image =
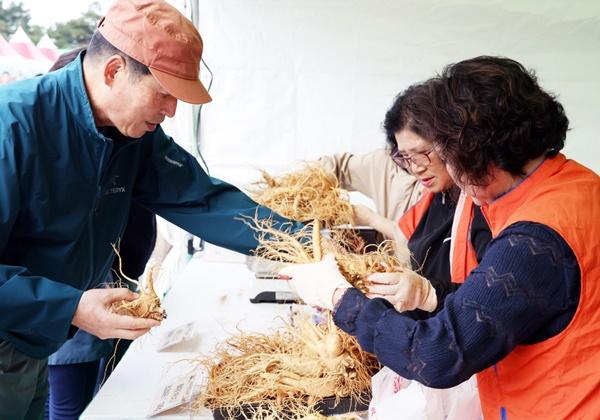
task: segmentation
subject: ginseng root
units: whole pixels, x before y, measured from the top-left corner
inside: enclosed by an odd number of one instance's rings
[[[154,269],[150,270],[145,287],[135,280],[128,277],[123,273],[122,266],[122,261],[116,245],[112,245],[119,261],[119,275],[123,278],[132,283],[137,285],[139,290],[139,297],[132,301],[123,300],[115,302],[111,305],[111,311],[117,314],[143,318],[153,319],[160,321],[166,318],[166,311],[160,306],[160,300],[155,291],[153,285]]]
[[[361,350],[357,340],[335,327],[330,317],[326,325],[315,325],[307,319],[301,318],[270,335],[241,333],[217,347],[214,354],[201,357],[197,361],[209,373],[197,401],[197,405],[225,411],[228,417],[234,417],[243,406],[251,412],[243,418],[262,419],[300,419],[316,414],[316,404],[325,397],[332,397],[338,400],[344,397],[350,397],[359,402],[370,389],[371,376],[380,368],[374,356]]]

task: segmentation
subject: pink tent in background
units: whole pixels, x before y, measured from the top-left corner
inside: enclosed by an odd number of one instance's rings
[[[40,40],[37,45],[38,50],[47,58],[53,63],[57,60],[60,55],[58,49],[54,43],[48,35],[49,34],[45,34]]]
[[[19,57],[19,55],[10,44],[6,41],[4,37],[0,34],[0,57]]]
[[[16,79],[32,76],[40,72],[37,68],[39,66],[38,62],[24,58],[9,44],[1,34],[0,36],[0,84],[7,83]]]
[[[28,36],[22,28],[23,27],[19,27],[15,33],[11,38],[9,42],[12,47],[22,56],[28,59],[39,61],[49,61],[47,57],[36,47]]]

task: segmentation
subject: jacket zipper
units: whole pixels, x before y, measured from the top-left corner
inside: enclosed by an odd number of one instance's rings
[[[127,144],[119,148],[119,150],[109,159],[108,163],[105,164],[107,157],[111,155],[113,146],[112,144],[112,140],[106,139],[103,148],[98,167],[97,188],[93,212],[90,215],[90,219],[93,219],[94,215],[97,213],[102,197],[104,183],[108,172],[113,163],[120,154],[131,145]],[[90,246],[92,258],[91,265],[90,263],[92,278],[92,283],[98,283],[98,281],[103,279],[96,279],[96,266],[94,258],[94,244],[92,240],[92,231],[89,235],[91,241]],[[89,225],[91,230],[93,225],[93,220],[89,220]]]
[[[102,195],[103,177],[104,179],[105,170],[104,166],[106,159],[108,149],[108,151],[112,150],[112,145],[108,139],[106,139],[103,148],[98,167],[97,188],[95,200],[94,205],[94,213],[96,213],[98,209],[98,206],[101,200]]]

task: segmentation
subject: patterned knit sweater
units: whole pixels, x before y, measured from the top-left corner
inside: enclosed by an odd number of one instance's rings
[[[414,320],[398,312],[385,300],[367,298],[355,289],[349,289],[338,303],[334,315],[335,323],[342,329],[357,338],[364,350],[374,353],[382,363],[406,378],[416,380],[430,387],[445,388],[457,385],[476,373],[495,364],[511,352],[517,345],[537,343],[556,335],[565,328],[573,317],[579,301],[580,285],[580,272],[573,252],[559,235],[547,226],[529,222],[519,222],[510,226],[489,243],[486,253],[480,264],[457,291],[448,295],[440,312],[426,320]]]

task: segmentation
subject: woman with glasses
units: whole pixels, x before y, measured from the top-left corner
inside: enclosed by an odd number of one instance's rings
[[[431,84],[434,80],[412,86],[397,96],[385,119],[384,127],[389,148],[361,155],[347,153],[321,157],[318,163],[337,176],[342,188],[359,191],[375,201],[376,213],[362,205],[355,206],[355,223],[373,227],[386,237],[395,239],[399,256],[406,257],[406,247],[410,253],[408,264],[422,276],[407,279],[406,275],[374,275],[370,280],[372,284],[370,297],[381,297],[387,299],[400,311],[409,311],[408,315],[421,319],[427,318],[440,307],[446,295],[456,289],[481,258],[491,237],[487,224],[478,208],[462,197],[428,138],[432,135],[433,122],[429,108],[434,107]],[[414,293],[414,289],[424,289],[424,293]]]
[[[433,109],[435,105],[433,91],[438,81],[431,80],[424,83],[413,85],[396,97],[392,106],[385,115],[384,127],[392,158],[398,167],[415,177],[425,191],[420,200],[395,222],[395,241],[407,246],[411,254],[411,266],[420,276],[386,273],[372,275],[369,279],[371,283],[369,297],[381,297],[391,302],[398,311],[410,311],[411,317],[424,320],[441,307],[445,296],[456,289],[468,274],[455,268],[463,261],[469,261],[468,271],[474,268],[480,260],[491,237],[491,233],[483,216],[476,206],[465,205],[465,200],[459,201],[460,191],[451,178],[444,163],[436,151],[431,140],[434,134]],[[459,223],[466,224],[458,230]]]
[[[397,96],[385,119],[384,127],[389,148],[376,150],[362,155],[347,153],[321,157],[318,163],[337,177],[342,188],[360,192],[373,200],[376,208],[376,213],[365,206],[355,205],[355,224],[373,227],[387,238],[395,240],[399,257],[406,258],[406,247],[411,255],[406,262],[430,282],[414,278],[407,280],[406,276],[376,275],[372,277],[371,297],[381,297],[387,299],[400,311],[410,311],[409,315],[422,319],[431,315],[429,311],[437,310],[448,293],[456,289],[481,258],[490,239],[491,234],[485,220],[476,206],[472,206],[472,202],[459,196],[459,191],[429,140],[433,124],[429,108],[434,106],[431,95],[431,85],[434,81],[413,85]],[[417,300],[412,288],[423,288],[433,293],[421,301]],[[461,269],[461,261],[467,261],[466,269]],[[435,298],[437,302],[433,305],[428,304]],[[454,229],[454,240],[450,235]]]
[[[361,155],[347,153],[319,158],[319,164],[336,175],[342,188],[358,191],[373,199],[378,213],[355,206],[355,222],[373,227],[389,238],[395,239],[400,249],[409,249],[411,255],[408,264],[421,275],[410,275],[406,273],[383,273],[370,276],[369,298],[385,298],[398,311],[413,319],[427,319],[440,309],[447,294],[457,289],[466,276],[466,271],[473,269],[481,258],[490,239],[491,233],[479,209],[463,197],[459,197],[460,191],[453,181],[430,140],[433,133],[432,109],[434,105],[433,84],[438,82],[432,80],[424,83],[413,85],[398,95],[386,115],[384,123],[388,148]],[[481,418],[475,382],[470,381],[450,390],[439,390],[421,387],[429,406],[440,408],[439,417],[464,420]],[[380,405],[382,398],[393,399],[388,389],[382,390],[378,387],[373,396],[374,410],[390,410],[390,400]],[[399,376],[384,368],[377,377]],[[407,386],[411,382],[395,377],[390,382]],[[462,271],[458,269],[461,261],[469,261],[468,266]],[[406,252],[399,251],[399,255],[404,256]],[[451,268],[451,255],[454,261]]]
[[[485,419],[561,418],[597,418],[600,411],[600,280],[600,176],[562,154],[569,122],[561,104],[538,85],[535,76],[514,60],[498,57],[477,57],[448,66],[432,86],[435,107],[429,108],[434,123],[432,140],[434,149],[461,190],[480,206],[490,224],[493,237],[480,264],[469,274],[463,286],[446,297],[443,309],[427,320],[415,321],[394,310],[383,299],[368,299],[343,281],[335,263],[327,259],[299,270],[290,269],[291,285],[302,298],[312,296],[319,301],[331,301],[335,322],[340,328],[357,337],[363,349],[374,353],[381,362],[403,376],[437,388],[452,387],[477,373],[479,394]],[[305,288],[315,288],[322,294],[305,293]]]

